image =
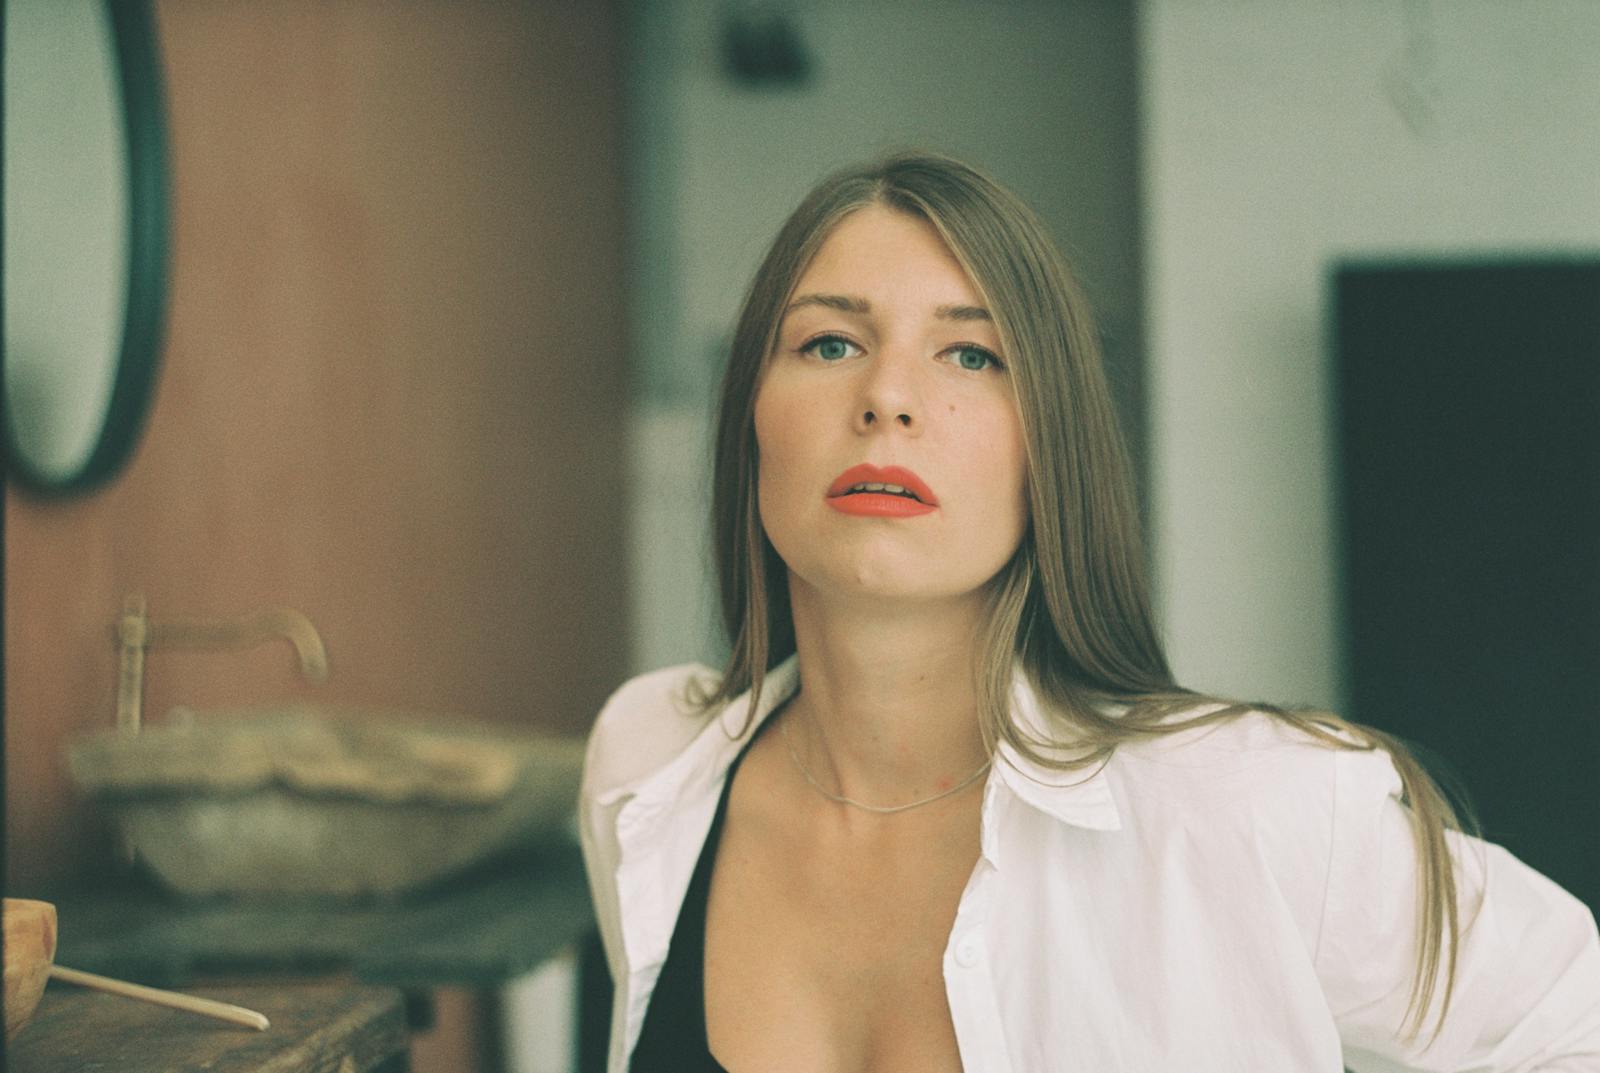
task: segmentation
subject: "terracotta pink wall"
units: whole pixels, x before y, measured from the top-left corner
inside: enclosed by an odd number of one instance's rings
[[[625,669],[623,477],[624,327],[619,16],[605,5],[559,3],[160,0],[157,11],[169,99],[174,232],[170,318],[157,397],[141,449],[114,484],[86,498],[46,503],[7,490],[5,554],[6,819],[8,891],[19,894],[109,868],[106,836],[64,778],[62,748],[73,735],[112,724],[116,662],[109,626],[126,592],[146,593],[152,619],[233,617],[276,604],[302,609],[323,632],[334,673],[320,689],[301,682],[283,642],[240,653],[153,651],[148,664],[147,718],[178,704],[213,708],[289,698],[445,712],[580,732]]]

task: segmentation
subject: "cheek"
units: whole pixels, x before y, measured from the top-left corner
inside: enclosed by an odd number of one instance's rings
[[[757,397],[753,422],[758,464],[758,474],[765,479],[770,470],[774,469],[774,462],[783,455],[784,449],[780,432],[782,424],[774,419],[773,406],[764,395]]]
[[[1015,476],[1015,488],[1019,503],[1025,506],[1028,471],[1026,440],[1019,423],[1012,429],[1012,469]]]
[[[996,511],[1006,513],[1013,509],[1026,515],[1026,442],[1015,406],[1010,400],[991,399],[978,403],[948,404],[947,412],[952,428],[957,429],[958,450],[964,459],[963,468],[968,479],[987,491],[985,512],[992,515]]]
[[[793,442],[793,421],[781,393],[763,389],[757,396],[754,409],[754,428],[757,450],[757,508],[764,522],[780,511],[785,492],[785,476],[792,471],[790,448]]]
[[[996,482],[997,491],[1001,489],[1006,501],[997,507],[1011,511],[1020,524],[1025,525],[1028,514],[1027,491],[1027,456],[1026,443],[1020,421],[1014,409],[1008,408],[1003,417],[992,430],[993,436],[992,442],[1000,448],[1001,469],[1005,475],[1005,480]]]
[[[809,455],[808,447],[815,442],[818,432],[817,412],[821,401],[793,381],[781,367],[770,370],[756,396],[753,408],[753,424],[758,454],[760,475],[781,482],[794,476],[797,467],[803,466]]]
[[[781,454],[784,448],[784,435],[787,424],[785,391],[780,376],[775,376],[770,369],[763,377],[756,394],[753,406],[753,423],[757,449],[764,465],[769,454]]]
[[[1004,476],[1005,480],[996,480],[996,486],[1019,495],[1024,485],[1026,465],[1026,444],[1021,422],[1014,403],[1009,398],[1002,402],[996,400],[994,405],[988,408],[981,423],[982,431],[981,440],[985,445],[994,477]]]

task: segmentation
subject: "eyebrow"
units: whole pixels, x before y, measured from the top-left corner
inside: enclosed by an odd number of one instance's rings
[[[791,302],[785,311],[785,317],[796,310],[808,306],[819,306],[847,313],[862,315],[870,313],[872,304],[862,297],[831,294],[813,293],[800,296]],[[993,318],[987,309],[977,306],[957,304],[939,305],[933,312],[937,318],[957,321],[983,321],[992,322]]]

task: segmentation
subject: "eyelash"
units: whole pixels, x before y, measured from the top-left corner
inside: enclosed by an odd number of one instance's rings
[[[989,363],[985,368],[991,367],[997,370],[1005,370],[1005,365],[991,350],[974,344],[962,343],[949,348],[946,352],[974,351],[983,355]],[[822,343],[829,341],[838,341],[860,349],[857,345],[847,338],[836,333],[824,333],[809,340],[798,348],[800,352],[815,355],[815,348]],[[836,361],[844,359],[820,359],[826,362]],[[979,372],[984,370],[973,369],[964,371]]]

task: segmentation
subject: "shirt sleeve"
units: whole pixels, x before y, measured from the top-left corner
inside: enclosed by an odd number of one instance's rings
[[[1335,809],[1326,898],[1316,952],[1317,971],[1340,1033],[1347,1067],[1354,1073],[1394,1073],[1398,1071],[1468,1071],[1480,1073],[1600,1073],[1600,941],[1593,914],[1582,902],[1499,846],[1455,832],[1446,833],[1456,867],[1458,916],[1461,928],[1454,988],[1442,1030],[1433,1038],[1445,986],[1446,957],[1442,956],[1433,999],[1420,1032],[1409,1042],[1402,1036],[1416,963],[1417,851],[1398,775],[1385,751],[1336,753]]]

